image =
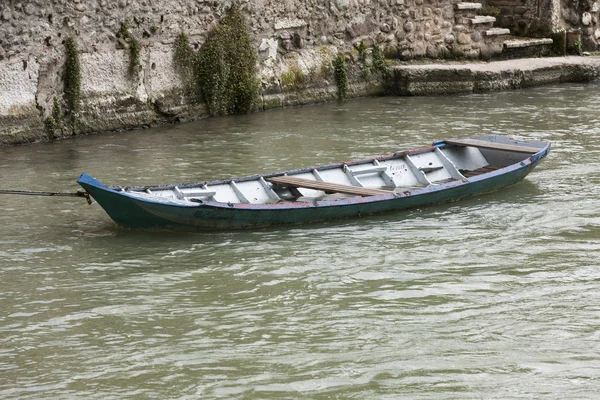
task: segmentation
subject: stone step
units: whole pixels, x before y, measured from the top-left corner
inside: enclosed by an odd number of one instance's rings
[[[478,24],[492,23],[496,22],[496,18],[492,16],[477,16],[477,17],[470,19],[471,24],[475,25]]]
[[[488,36],[495,36],[506,35],[510,35],[510,29],[504,28],[492,28],[490,29],[485,31],[485,35]]]
[[[553,40],[549,38],[543,38],[541,39],[520,39],[508,40],[504,41],[504,46],[506,49],[510,49],[530,47],[544,45],[548,45],[553,43]]]
[[[456,5],[456,9],[459,10],[476,10],[482,8],[482,4],[480,3],[463,2],[461,3],[457,3]]]

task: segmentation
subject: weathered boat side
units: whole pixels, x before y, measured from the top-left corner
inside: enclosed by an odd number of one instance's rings
[[[105,210],[114,221],[123,226],[135,228],[174,227],[204,230],[243,229],[283,225],[302,224],[319,221],[347,218],[407,209],[452,201],[505,188],[522,180],[550,150],[550,143],[541,149],[533,148],[531,152],[538,151],[519,162],[479,175],[421,187],[391,192],[371,190],[366,192],[376,194],[332,199],[315,197],[307,201],[281,201],[256,204],[249,202],[225,202],[211,200],[206,188],[212,185],[232,182],[228,180],[208,182],[191,185],[179,185],[183,190],[201,187],[206,200],[191,199],[195,202],[174,200],[163,201],[156,197],[137,192],[133,194],[120,187],[109,188],[87,174],[82,174],[78,182]],[[238,182],[260,181],[270,177],[314,173],[312,168],[241,178]],[[321,172],[336,168],[346,170],[344,165],[367,165],[364,159],[353,162],[318,167]],[[413,152],[396,153],[395,156],[430,151],[447,146],[444,142],[438,142],[432,147]],[[140,191],[152,192],[146,187],[134,187]],[[312,184],[316,188],[332,186]],[[285,182],[296,182],[292,179],[279,180]],[[175,186],[169,190],[182,190]],[[517,145],[503,145],[507,148]]]

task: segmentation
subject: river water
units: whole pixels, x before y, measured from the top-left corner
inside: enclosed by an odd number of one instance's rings
[[[120,230],[97,205],[88,206],[83,199],[0,196],[0,399],[111,399],[134,398],[179,399],[298,399],[598,398],[600,383],[600,84],[554,86],[511,92],[445,97],[373,98],[217,119],[140,131],[81,137],[59,142],[0,148],[0,189],[76,191],[76,179],[84,170],[107,184],[145,184],[183,182],[275,171],[423,147],[438,139],[488,133],[533,137],[553,141],[552,153],[523,182],[504,191],[446,205],[391,214],[298,227],[240,232],[206,233]]]

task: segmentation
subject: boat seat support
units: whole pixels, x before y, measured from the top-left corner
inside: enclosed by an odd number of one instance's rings
[[[460,172],[455,165],[440,149],[436,147],[435,152],[437,156],[438,156],[444,167],[448,172],[453,179],[461,180],[465,178]]]
[[[426,176],[423,170],[420,169],[408,155],[404,155],[404,159],[407,164],[419,183],[427,186],[431,185],[431,183]]]

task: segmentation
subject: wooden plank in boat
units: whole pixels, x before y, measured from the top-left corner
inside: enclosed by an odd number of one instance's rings
[[[393,192],[384,190],[358,187],[328,182],[285,176],[278,176],[276,177],[265,178],[266,181],[289,187],[313,189],[328,192],[341,193],[362,196],[370,196],[393,193]]]
[[[492,172],[501,168],[503,168],[500,166],[493,166],[489,165],[470,171],[461,171],[462,175],[468,178],[486,173]]]
[[[448,139],[443,141],[446,143],[461,146],[468,146],[489,149],[505,151],[512,152],[516,152],[532,154],[537,152],[541,149],[537,148],[517,145],[510,144],[506,144],[475,139]]]

